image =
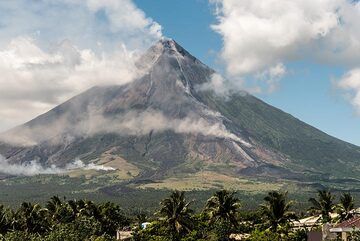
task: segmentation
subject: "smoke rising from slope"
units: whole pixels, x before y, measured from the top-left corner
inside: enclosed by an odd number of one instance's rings
[[[63,168],[60,168],[52,164],[50,167],[45,167],[36,161],[32,161],[20,164],[13,164],[8,162],[4,157],[0,155],[0,172],[11,175],[20,176],[32,176],[42,174],[59,174],[66,173],[73,170],[77,169],[92,170],[99,170],[108,171],[115,170],[114,168],[101,165],[97,165],[93,163],[85,164],[80,160],[77,160],[72,163],[68,164]]]
[[[88,131],[90,133],[108,132],[110,133],[115,132],[119,134],[138,135],[147,135],[150,131],[161,132],[167,130],[171,130],[176,133],[193,134],[201,134],[205,136],[209,136],[232,139],[236,141],[246,143],[235,135],[229,132],[223,124],[219,121],[215,121],[211,123],[202,117],[189,115],[185,118],[179,119],[168,118],[161,112],[153,110],[148,110],[143,112],[138,112],[132,111],[120,117],[112,119],[108,119],[100,116],[91,120]]]
[[[124,114],[113,117],[106,117],[100,113],[91,113],[86,119],[82,119],[79,123],[71,123],[66,115],[57,119],[46,126],[26,127],[9,132],[2,136],[1,140],[9,144],[30,146],[38,144],[42,142],[47,141],[53,144],[64,144],[69,143],[77,137],[84,136],[91,136],[103,133],[115,133],[119,135],[131,135],[140,136],[149,134],[151,131],[158,132],[162,132],[170,129],[176,133],[191,134],[200,134],[206,136],[210,136],[229,139],[248,145],[251,145],[239,137],[227,130],[220,117],[211,115],[207,112],[203,115],[210,115],[209,121],[200,116],[189,114],[187,117],[179,119],[166,117],[162,112],[150,109],[141,112],[135,111],[131,111]]]

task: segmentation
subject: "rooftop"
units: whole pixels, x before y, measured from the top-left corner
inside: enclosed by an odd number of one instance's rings
[[[355,228],[360,228],[360,216],[356,216],[337,225],[336,224],[335,228],[352,228],[357,227]]]

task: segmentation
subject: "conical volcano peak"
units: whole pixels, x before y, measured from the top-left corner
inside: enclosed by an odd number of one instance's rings
[[[180,55],[184,57],[186,56],[191,58],[192,59],[196,59],[192,55],[181,46],[174,40],[170,38],[163,38],[157,42],[151,47],[148,50],[145,55],[150,55],[159,57],[160,55],[165,54],[176,55]]]
[[[160,40],[159,40],[157,44],[158,45],[161,47],[163,54],[164,52],[168,53],[173,54],[178,54],[182,56],[187,56],[193,58],[195,58],[187,51],[174,40],[170,38],[164,38]]]
[[[178,44],[177,44],[175,40],[167,38],[164,38],[160,40],[159,39],[158,44],[162,47],[164,51],[173,51],[178,52],[184,49]]]
[[[178,45],[175,40],[174,40],[170,38],[165,38],[166,37],[162,38],[162,39],[158,41],[158,44],[162,45],[163,48],[168,49],[176,50],[176,45]]]
[[[162,39],[158,41],[147,50],[144,54],[137,62],[137,66],[143,68],[147,69],[151,67],[155,63],[156,63],[161,56],[165,57],[166,59],[174,57],[177,59],[181,58],[185,58],[190,60],[192,62],[202,63],[198,60],[187,51],[174,40],[169,38],[162,38]]]

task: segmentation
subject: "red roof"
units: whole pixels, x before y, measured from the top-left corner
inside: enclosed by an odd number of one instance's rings
[[[357,217],[354,217],[339,224],[334,227],[336,228],[351,228],[355,227],[360,228],[360,216],[355,216]]]

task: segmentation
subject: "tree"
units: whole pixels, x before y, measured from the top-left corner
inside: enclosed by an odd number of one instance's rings
[[[146,222],[148,220],[148,216],[147,213],[142,210],[136,210],[134,214],[135,218],[135,220],[133,221],[135,221],[137,225],[137,229],[140,230],[142,229],[142,223]]]
[[[98,207],[94,202],[80,199],[81,200],[69,200],[67,204],[70,210],[70,215],[72,220],[74,220],[79,217],[85,217],[92,218],[90,217],[97,219],[98,221],[101,217],[100,211]]]
[[[190,232],[192,228],[192,218],[191,216],[193,212],[189,207],[191,203],[186,201],[184,192],[174,191],[170,196],[170,197],[163,200],[160,203],[161,206],[159,211],[156,213],[163,218],[169,229],[169,231],[173,238],[173,240],[177,240],[183,234]]]
[[[70,209],[70,214],[71,220],[75,220],[79,215],[80,211],[79,210],[78,203],[83,203],[83,201],[79,202],[75,200],[69,200],[67,203],[67,204]]]
[[[67,203],[62,201],[58,196],[52,196],[45,206],[48,211],[49,216],[53,224],[54,225],[60,223],[68,223],[74,221],[71,209]]]
[[[310,198],[309,201],[310,202],[312,206],[309,208],[309,212],[313,215],[321,215],[320,220],[323,223],[327,223],[331,221],[331,217],[330,215],[331,213],[334,209],[334,204],[333,202],[335,198],[331,193],[330,191],[324,190],[319,190],[318,193],[318,201],[314,198]]]
[[[10,209],[6,208],[2,205],[0,205],[0,234],[4,234],[10,230],[11,228],[11,217],[12,213],[11,213]]]
[[[287,202],[287,193],[283,193],[275,191],[267,193],[269,194],[263,199],[266,203],[260,206],[261,211],[267,223],[270,227],[270,231],[277,232],[279,226],[284,226],[292,220],[297,219],[297,217],[294,212],[290,211],[291,207],[293,203],[292,201]]]
[[[104,203],[98,206],[100,217],[98,220],[100,222],[101,228],[101,232],[104,233],[111,235],[115,235],[117,230],[120,228],[130,224],[129,219],[126,218],[121,208],[113,203],[109,202]]]
[[[336,211],[338,214],[338,220],[341,222],[349,219],[353,217],[355,213],[354,212],[354,206],[355,208],[354,200],[353,196],[349,193],[343,193],[340,197],[340,202],[336,207]]]
[[[48,220],[48,216],[47,209],[42,208],[39,204],[33,204],[28,202],[24,202],[16,213],[15,215],[16,215],[19,225],[22,230],[27,232],[30,233],[36,233],[40,234],[44,233],[48,231],[50,227]]]
[[[208,199],[205,207],[205,211],[209,214],[210,218],[210,222],[222,221],[227,222],[231,224],[236,227],[238,223],[237,220],[237,216],[240,210],[241,205],[239,199],[235,197],[236,192],[231,192],[226,190],[222,190],[216,192],[213,196]]]
[[[98,207],[94,202],[86,200],[85,201],[80,199],[76,204],[77,204],[77,209],[79,213],[79,215],[86,217],[92,217],[96,219],[96,220],[100,220],[101,218],[101,216],[100,211]]]

